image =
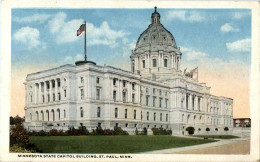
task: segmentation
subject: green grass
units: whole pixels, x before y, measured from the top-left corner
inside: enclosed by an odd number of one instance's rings
[[[30,142],[36,145],[36,147],[40,149],[44,153],[135,153],[156,150],[172,148],[187,146],[207,143],[211,142],[215,142],[215,140],[195,139],[178,137],[166,136],[30,136]]]
[[[195,137],[202,137],[211,138],[222,139],[226,139],[239,138],[238,136],[228,135],[192,135]]]

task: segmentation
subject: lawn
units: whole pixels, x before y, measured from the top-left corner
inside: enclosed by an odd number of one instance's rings
[[[44,153],[135,153],[156,150],[172,148],[187,146],[207,143],[211,142],[215,142],[215,140],[203,139],[195,139],[179,137],[165,136],[30,136],[30,142],[36,145],[36,147],[40,149]]]
[[[238,136],[228,135],[193,135],[194,137],[198,137],[211,138],[222,139],[226,139],[239,138]]]

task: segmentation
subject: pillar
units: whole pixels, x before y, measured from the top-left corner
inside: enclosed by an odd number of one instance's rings
[[[44,102],[46,103],[48,98],[47,97],[47,87],[46,89],[47,85],[46,81],[44,81]]]
[[[39,97],[38,95],[39,99],[39,103],[42,103],[42,98],[41,93],[42,95],[41,90],[41,81],[39,84]]]
[[[37,101],[37,83],[35,83],[34,86],[34,102],[36,105]]]

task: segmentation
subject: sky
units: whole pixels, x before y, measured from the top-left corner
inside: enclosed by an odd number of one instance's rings
[[[12,69],[11,116],[17,115],[24,116],[25,98],[25,90],[24,83],[27,74],[60,66],[66,64],[74,64],[75,62],[84,58],[84,33],[77,37],[76,32],[80,25],[86,21],[87,37],[87,52],[88,60],[94,61],[99,65],[109,65],[130,71],[130,58],[131,52],[135,47],[136,42],[141,33],[147,28],[151,21],[151,15],[155,9],[100,9],[12,9],[12,40],[11,67]],[[251,58],[251,10],[245,9],[168,9],[158,8],[157,10],[161,16],[161,22],[167,30],[172,33],[182,53],[181,71],[187,67],[189,71],[198,66],[199,70],[199,82],[207,84],[211,89],[212,95],[229,97],[234,99],[233,112],[234,117],[250,117],[249,106],[249,85]]]

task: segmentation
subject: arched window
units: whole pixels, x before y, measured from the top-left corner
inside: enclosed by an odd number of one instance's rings
[[[30,112],[30,119],[32,122],[32,114]]]
[[[153,59],[153,67],[157,67],[157,60],[155,59]]]
[[[44,120],[44,113],[45,112],[41,111],[41,118],[43,122]]]
[[[184,121],[184,114],[182,114],[182,121]]]
[[[115,118],[118,118],[118,108],[115,108]]]
[[[156,113],[154,113],[154,121],[156,121]]]
[[[149,120],[149,112],[147,112],[147,120]]]
[[[97,117],[100,117],[101,115],[101,108],[99,106],[97,109]]]
[[[168,114],[166,114],[166,123],[168,120]]]
[[[47,117],[47,121],[49,121],[49,112],[50,111],[46,110]]]
[[[66,110],[64,108],[64,118],[66,118]]]
[[[134,110],[134,119],[136,119],[136,110]]]
[[[60,109],[57,109],[58,116],[58,120],[60,120]]]
[[[37,110],[36,112],[36,119],[38,122],[39,118],[39,114]]]
[[[84,112],[82,107],[80,107],[80,117],[83,117],[84,116]]]
[[[162,113],[160,113],[160,121],[162,121]]]
[[[55,113],[53,109],[52,109],[51,113],[52,111],[52,118],[54,122],[55,120]]]

